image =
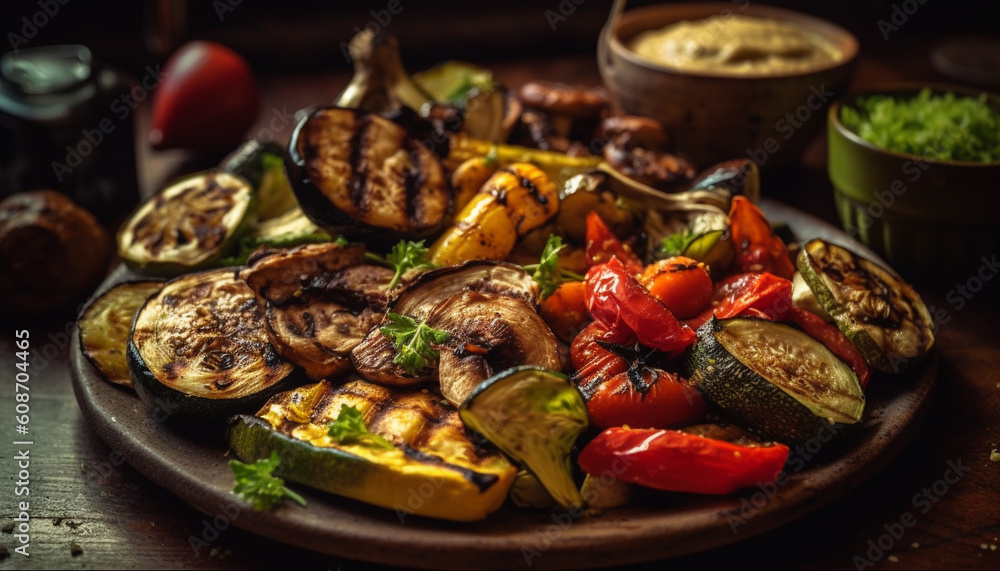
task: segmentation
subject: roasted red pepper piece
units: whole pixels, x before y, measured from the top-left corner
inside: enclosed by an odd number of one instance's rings
[[[695,332],[688,327],[680,324],[670,311],[641,285],[617,258],[612,258],[609,262],[591,268],[586,275],[586,301],[588,310],[595,319],[613,331],[633,333],[640,344],[673,355],[678,354],[697,340]]]
[[[681,378],[656,366],[656,361],[663,355],[635,343],[634,338],[611,331],[599,322],[592,322],[575,338],[571,348],[571,355],[576,372],[575,379],[586,399],[590,426],[601,429],[624,425],[659,428],[686,425],[702,419],[707,412],[707,406],[698,390]]]
[[[768,272],[782,278],[791,279],[795,272],[795,267],[781,238],[774,234],[769,223],[761,211],[744,196],[734,196],[729,214],[733,241],[737,248],[737,265],[742,272]]]
[[[745,446],[673,430],[635,429],[622,427],[607,429],[590,442],[581,453],[577,462],[587,474],[598,475],[609,469],[623,481],[663,490],[707,494],[729,494],[744,488],[775,480],[783,469],[789,454],[789,447],[777,443],[767,446]]]
[[[633,275],[642,272],[643,264],[636,254],[626,245],[619,240],[596,212],[592,211],[586,217],[586,254],[588,265],[593,266],[604,264],[616,256]]]
[[[739,274],[722,279],[714,287],[712,301],[714,315],[721,319],[739,316],[749,309],[759,310],[771,320],[782,320],[791,306],[792,282],[769,273],[762,273]]]
[[[787,318],[798,325],[807,334],[821,342],[849,366],[856,374],[862,388],[866,388],[870,376],[870,372],[863,358],[855,346],[840,329],[833,325],[827,323],[814,314],[806,310],[792,307],[787,314]]]

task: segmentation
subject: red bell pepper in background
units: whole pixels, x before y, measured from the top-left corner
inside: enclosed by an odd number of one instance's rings
[[[628,425],[642,427],[664,428],[689,424],[699,421],[707,414],[708,408],[699,391],[679,377],[645,362],[653,350],[635,344],[635,337],[611,331],[599,322],[592,322],[575,338],[571,347],[571,355],[574,367],[578,372],[574,377],[586,399],[590,425],[599,429]]]
[[[821,342],[850,367],[856,374],[862,388],[866,388],[870,376],[870,372],[863,358],[852,341],[837,327],[827,323],[814,314],[806,310],[798,308],[791,308],[786,316],[804,330],[807,334]]]
[[[672,430],[634,429],[621,427],[605,430],[587,445],[579,456],[578,463],[587,474],[598,476],[608,470],[621,480],[660,490],[707,494],[729,494],[744,488],[775,480],[783,469],[789,454],[789,448],[782,444],[756,447],[744,446]]]
[[[586,275],[586,302],[588,311],[595,319],[614,331],[633,333],[642,345],[660,350],[673,355],[678,354],[697,340],[694,331],[678,322],[670,311],[641,285],[623,263],[615,257],[608,262],[591,268]]]
[[[643,271],[643,264],[635,253],[618,239],[595,211],[591,211],[586,217],[586,246],[585,251],[589,267],[605,263],[616,257],[624,264],[630,273],[634,275]]]
[[[795,272],[795,268],[790,258],[786,247],[781,238],[774,234],[769,223],[761,211],[744,196],[734,196],[729,214],[733,240],[738,252],[737,265],[742,272],[768,272],[782,278],[791,279]]]

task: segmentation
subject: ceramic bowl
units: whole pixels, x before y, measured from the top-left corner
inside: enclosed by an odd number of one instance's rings
[[[793,11],[747,3],[700,2],[656,5],[624,11],[618,18],[613,15],[599,37],[598,64],[605,84],[615,103],[623,112],[655,118],[667,127],[680,154],[702,167],[724,160],[748,156],[765,169],[795,160],[824,124],[825,109],[848,87],[859,43],[848,31],[827,21]],[[736,76],[718,72],[685,71],[651,63],[634,53],[628,46],[638,34],[684,20],[697,20],[717,15],[724,18],[734,14],[787,21],[826,40],[838,50],[840,56],[828,66],[804,73],[754,73]]]
[[[917,83],[902,83],[875,87],[849,95],[832,105],[828,113],[828,167],[838,213],[845,230],[873,249],[906,277],[919,282],[956,285],[965,281],[983,267],[992,268],[1000,225],[1000,162],[991,163],[942,161],[883,149],[857,135],[841,123],[841,107],[854,104],[860,97],[882,94],[903,98],[913,97],[926,86],[936,93],[953,92],[957,95],[979,96],[983,91],[958,86]],[[988,100],[1000,110],[1000,96],[989,93]]]

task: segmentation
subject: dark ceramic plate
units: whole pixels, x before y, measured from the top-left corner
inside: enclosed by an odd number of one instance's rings
[[[139,472],[207,515],[234,515],[234,505],[240,508],[232,524],[272,539],[344,557],[411,567],[458,568],[572,568],[610,566],[677,556],[729,544],[775,528],[822,507],[865,481],[886,465],[907,443],[927,411],[936,375],[936,358],[929,359],[911,378],[873,384],[868,395],[868,418],[861,433],[832,451],[819,437],[789,462],[789,477],[775,488],[750,490],[732,497],[656,494],[640,505],[606,511],[598,517],[576,517],[562,510],[520,511],[506,506],[486,520],[475,524],[444,522],[411,516],[400,519],[395,512],[296,486],[308,502],[307,508],[291,504],[263,514],[251,510],[231,493],[233,482],[220,432],[199,441],[151,418],[134,393],[105,382],[80,351],[78,340],[74,340],[71,358],[74,388],[83,413],[99,436]],[[761,206],[771,220],[785,222],[799,238],[823,237],[875,258],[869,251],[832,226],[786,206],[765,200]],[[808,455],[828,459],[803,469],[795,459]],[[121,270],[108,278],[101,290],[132,276]]]

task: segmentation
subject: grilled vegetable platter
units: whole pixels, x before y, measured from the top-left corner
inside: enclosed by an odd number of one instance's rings
[[[249,140],[216,169],[186,175],[158,191],[123,224],[116,239],[125,268],[111,278],[80,315],[75,389],[96,430],[133,465],[208,514],[235,505],[237,525],[292,543],[357,558],[400,563],[445,532],[475,535],[437,550],[427,564],[461,567],[471,552],[519,561],[584,564],[573,552],[584,541],[600,547],[609,559],[586,560],[588,565],[680,554],[769,529],[835,497],[886,463],[919,421],[934,375],[932,319],[915,290],[839,232],[788,208],[761,200],[757,165],[745,159],[698,167],[673,154],[664,129],[648,118],[613,115],[601,90],[538,81],[509,91],[482,68],[454,61],[410,77],[402,68],[394,39],[365,32],[350,44],[357,74],[335,103],[305,110],[287,146]],[[623,519],[645,524],[626,535],[614,526]]]

